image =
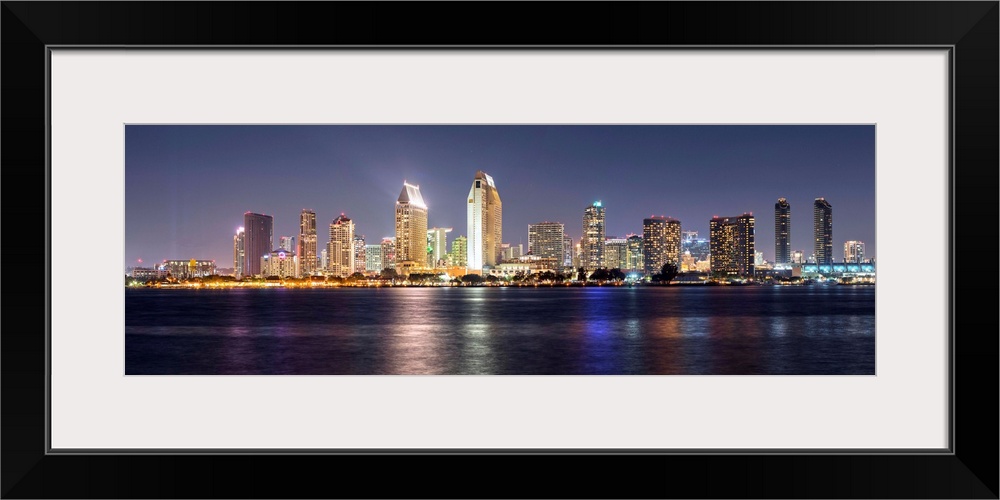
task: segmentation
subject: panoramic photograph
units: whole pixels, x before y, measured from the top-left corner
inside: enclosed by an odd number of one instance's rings
[[[870,125],[580,125],[125,125],[124,350],[126,375],[876,375],[876,127]]]

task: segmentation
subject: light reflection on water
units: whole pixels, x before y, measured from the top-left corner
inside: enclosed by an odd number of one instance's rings
[[[485,288],[440,289],[428,288],[305,290],[130,290],[126,292],[126,374],[734,374],[875,374],[874,288],[868,287],[724,287],[499,289]]]

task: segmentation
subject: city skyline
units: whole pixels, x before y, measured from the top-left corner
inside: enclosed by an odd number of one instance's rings
[[[309,206],[319,220],[329,221],[342,212],[352,214],[358,232],[375,241],[394,234],[392,214],[381,206],[397,197],[400,182],[420,185],[428,207],[428,227],[459,227],[449,236],[448,247],[466,225],[465,195],[469,190],[469,178],[478,170],[489,172],[504,195],[502,243],[528,244],[528,225],[546,221],[563,223],[567,237],[580,242],[582,209],[600,199],[606,210],[605,237],[619,237],[642,232],[642,220],[656,214],[680,219],[683,231],[698,231],[701,238],[708,238],[708,222],[714,215],[750,212],[756,216],[756,249],[773,263],[775,247],[762,244],[774,240],[774,227],[765,223],[779,197],[791,204],[791,249],[811,252],[810,208],[815,198],[828,198],[837,212],[832,244],[864,240],[867,258],[876,258],[874,194],[874,126],[563,126],[126,126],[126,268],[137,263],[187,258],[215,259],[221,267],[232,258],[234,236],[245,211],[273,215],[272,235],[301,235],[299,226],[302,209]],[[241,181],[254,179],[253,170],[277,163],[301,170],[309,182],[274,183]],[[354,160],[322,165],[323,155]],[[373,176],[394,174],[398,177],[371,182]],[[329,243],[323,237],[316,247],[323,248]],[[332,153],[328,150],[335,145],[345,146]]]

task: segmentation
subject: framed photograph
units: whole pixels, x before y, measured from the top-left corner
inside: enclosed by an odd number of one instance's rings
[[[43,196],[7,205],[10,234],[38,234],[42,213],[44,260],[11,243],[9,256],[44,264],[44,280],[18,280],[3,341],[3,497],[601,496],[998,498],[997,444],[996,422],[997,317],[972,305],[997,296],[991,279],[964,271],[976,222],[997,213],[998,2],[580,4],[573,12],[618,36],[564,26],[527,5],[429,4],[4,2],[4,164],[14,185],[44,186]],[[359,475],[378,467],[397,480],[328,490],[322,482],[286,480],[306,463]],[[423,479],[425,459],[483,483],[477,495]],[[588,482],[556,477],[523,460],[566,463]],[[474,29],[443,22],[459,10],[478,20]],[[31,310],[42,326],[25,328],[12,322]],[[530,46],[504,33],[512,22],[525,30]]]

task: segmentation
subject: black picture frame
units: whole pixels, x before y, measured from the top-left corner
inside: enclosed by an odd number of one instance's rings
[[[47,213],[47,47],[160,46],[362,46],[555,47],[775,46],[792,47],[950,47],[952,76],[952,256],[962,261],[927,264],[952,269],[952,445],[950,454],[724,454],[666,455],[490,454],[350,455],[132,454],[56,455],[47,453],[47,360],[48,276],[13,265],[7,268],[2,341],[2,497],[7,498],[178,498],[423,497],[483,497],[896,498],[998,498],[997,318],[994,307],[978,308],[974,303],[997,304],[997,287],[992,266],[996,237],[985,238],[998,221],[998,128],[999,2],[660,2],[576,3],[68,2],[2,2],[2,159],[9,195],[4,211],[5,233],[35,244],[4,244],[3,257],[9,263],[39,263],[53,252],[43,241],[38,215]],[[384,481],[358,482],[374,470]]]

